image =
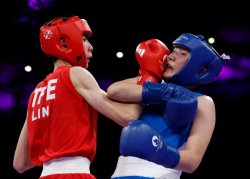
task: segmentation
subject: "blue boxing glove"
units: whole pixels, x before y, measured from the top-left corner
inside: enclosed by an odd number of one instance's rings
[[[180,100],[172,99],[168,101],[164,110],[164,118],[171,122],[172,123],[178,126],[184,126],[192,123],[195,117],[197,109],[198,101],[192,98],[189,100]]]
[[[186,88],[170,83],[162,83],[160,84],[156,83],[146,82],[143,84],[142,95],[142,102],[146,104],[151,104],[166,105],[164,112],[164,115],[167,120],[176,125],[181,126],[186,125],[192,123],[195,117],[197,109],[198,104],[197,97],[194,92]]]
[[[165,167],[172,168],[173,168],[179,163],[180,157],[178,150],[172,147],[165,142],[163,137],[157,132],[155,131],[143,121],[138,120],[132,122],[127,126],[123,128],[121,135],[120,142],[120,154],[124,156],[132,156],[140,158],[156,163]]]

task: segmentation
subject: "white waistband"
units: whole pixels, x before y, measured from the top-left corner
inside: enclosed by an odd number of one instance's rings
[[[90,162],[88,158],[83,157],[79,156],[74,156],[76,157],[63,157],[51,160],[47,162],[43,163],[43,169],[41,175],[41,176],[45,176],[53,174],[72,173],[90,173]]]
[[[117,163],[116,169],[111,178],[117,177],[132,176],[140,176],[152,178],[161,179],[169,178],[174,179],[180,179],[181,171],[176,170],[168,168],[166,168],[162,166],[149,161],[145,160],[135,157],[127,156],[129,157],[120,156]]]

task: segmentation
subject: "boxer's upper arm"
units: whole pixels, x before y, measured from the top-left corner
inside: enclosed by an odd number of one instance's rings
[[[78,67],[73,67],[71,70],[70,74],[72,82],[75,87],[77,91],[87,102],[89,104],[96,109],[96,110],[117,123],[122,126],[127,125],[128,122],[132,120],[138,119],[140,114],[141,114],[141,107],[137,104],[122,103],[111,100],[107,97],[107,93],[101,89],[93,76],[85,69]]]

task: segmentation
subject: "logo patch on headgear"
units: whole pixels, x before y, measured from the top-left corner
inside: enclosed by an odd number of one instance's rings
[[[45,30],[44,32],[43,30],[43,35],[44,39],[48,40],[49,39],[53,36],[53,32],[50,30]]]

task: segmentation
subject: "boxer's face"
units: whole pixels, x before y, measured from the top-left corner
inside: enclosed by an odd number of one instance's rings
[[[173,51],[164,62],[166,65],[166,67],[165,71],[163,75],[164,79],[167,80],[171,78],[176,74],[184,67],[187,62],[189,58],[190,54],[186,49],[179,47],[175,47]]]
[[[93,47],[86,36],[84,34],[83,36],[83,41],[84,51],[86,56],[87,64],[86,68],[88,68],[88,62],[89,64],[91,57],[92,59],[93,54],[92,56]]]

